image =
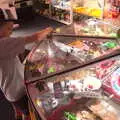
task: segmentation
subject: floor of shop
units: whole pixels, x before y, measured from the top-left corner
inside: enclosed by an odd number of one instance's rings
[[[36,17],[32,20],[27,21],[14,31],[12,36],[16,36],[15,37],[28,35],[35,32],[47,27],[52,26],[54,28],[59,27],[64,25],[62,24],[61,24],[52,20],[50,20],[44,17],[38,16]],[[0,90],[0,120],[15,120],[14,116],[14,112],[11,105],[3,96],[2,92]],[[26,46],[28,47],[32,46],[30,45],[31,46]]]

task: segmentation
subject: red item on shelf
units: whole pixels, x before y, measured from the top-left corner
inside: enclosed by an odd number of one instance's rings
[[[113,18],[117,18],[119,15],[120,14],[116,11],[112,11],[112,16]]]

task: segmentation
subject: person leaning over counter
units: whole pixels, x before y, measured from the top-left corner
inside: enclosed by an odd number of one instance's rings
[[[9,36],[11,35],[13,28],[13,22],[14,20],[10,10],[6,9],[1,9],[0,7],[0,87],[2,91],[7,99],[9,101],[26,116],[29,117],[28,103],[26,102],[28,101],[25,90],[24,83],[24,67],[19,60],[20,59],[16,56],[18,55],[23,52],[24,52],[26,44],[34,42],[39,42],[45,38],[52,30],[52,28],[50,27],[43,30],[39,32],[37,32],[29,36],[24,37],[20,37],[14,38]]]

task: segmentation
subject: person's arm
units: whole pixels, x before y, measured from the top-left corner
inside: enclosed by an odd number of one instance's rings
[[[25,43],[26,44],[28,44],[34,42],[38,42],[44,39],[45,39],[46,36],[51,33],[53,29],[50,27],[48,28],[47,28],[43,30],[42,30],[39,32],[37,32],[31,35],[24,37]]]
[[[52,28],[49,28],[45,29],[32,35],[24,37],[14,38],[6,38],[0,39],[0,60],[3,60],[8,59],[12,57],[12,58],[16,56],[21,53],[23,53],[25,49],[25,45],[29,43],[35,42],[39,41],[38,42],[44,39],[52,30]]]

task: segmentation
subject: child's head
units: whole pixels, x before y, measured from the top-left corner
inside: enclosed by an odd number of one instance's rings
[[[11,35],[13,28],[13,23],[12,18],[13,20],[12,16],[13,17],[11,13],[10,14],[10,10],[4,10],[0,8],[0,38],[3,37],[9,37]]]

